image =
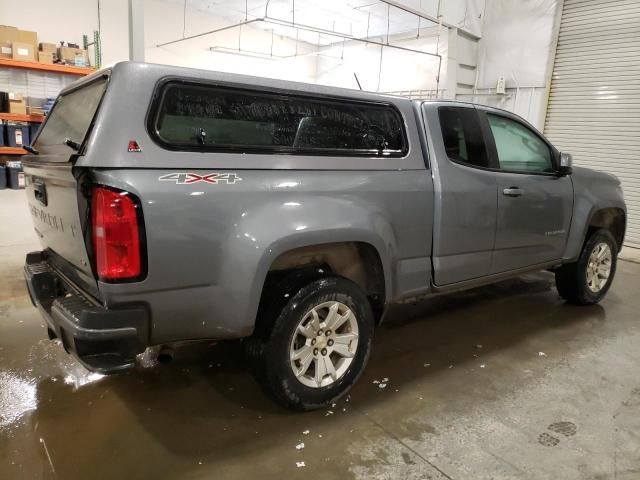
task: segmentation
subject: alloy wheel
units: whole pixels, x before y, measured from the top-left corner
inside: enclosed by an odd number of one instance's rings
[[[331,385],[345,374],[352,362],[358,346],[358,322],[352,310],[342,303],[335,301],[329,301],[315,306],[305,314],[296,329],[291,339],[289,359],[292,370],[297,379],[306,386],[313,388],[319,388]]]
[[[591,292],[596,293],[600,292],[607,282],[610,275],[612,264],[612,254],[610,246],[605,241],[597,244],[591,252],[587,266],[586,277],[587,286]]]

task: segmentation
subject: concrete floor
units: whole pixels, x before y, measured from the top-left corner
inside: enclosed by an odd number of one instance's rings
[[[580,308],[565,305],[556,294],[550,273],[529,275],[488,287],[395,309],[389,324],[377,330],[372,358],[364,376],[348,397],[329,409],[302,415],[279,409],[261,393],[245,366],[236,344],[200,345],[182,348],[171,365],[155,365],[149,361],[130,373],[107,377],[89,374],[55,343],[44,339],[46,332],[38,313],[29,303],[21,273],[24,253],[37,247],[32,232],[23,192],[1,191],[0,196],[0,434],[0,479],[63,479],[198,479],[349,479],[636,479],[640,478],[640,264],[620,261],[616,281],[602,305]],[[376,382],[387,378],[385,389]]]

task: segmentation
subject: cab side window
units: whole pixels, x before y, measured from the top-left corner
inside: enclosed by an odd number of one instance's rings
[[[440,124],[445,148],[447,155],[451,161],[472,166],[486,168],[490,166],[486,147],[482,135],[478,113],[474,108],[454,107],[440,107],[439,112]]]
[[[512,119],[497,115],[489,114],[487,115],[496,146],[499,168],[507,171],[529,173],[550,173],[554,171],[551,150],[546,142],[526,126]]]

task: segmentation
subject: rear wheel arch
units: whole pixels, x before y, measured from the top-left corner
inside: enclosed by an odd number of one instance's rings
[[[343,241],[301,246],[289,249],[276,256],[270,263],[263,284],[256,322],[256,333],[266,333],[269,329],[269,324],[278,309],[286,303],[285,290],[304,284],[325,276],[339,276],[352,281],[365,293],[373,310],[377,323],[381,319],[389,289],[389,274],[379,250],[371,243],[359,241]],[[274,290],[279,293],[274,296]]]
[[[285,406],[299,410],[313,410],[330,404],[346,393],[361,375],[366,365],[371,348],[374,328],[373,314],[362,289],[350,280],[336,276],[329,276],[307,282],[303,287],[294,289],[291,296],[277,315],[270,331],[261,338],[254,336],[245,343],[252,368],[258,382],[268,394]],[[332,323],[326,311],[337,313],[339,309],[351,311],[343,317],[347,322]],[[308,376],[309,368],[313,368],[312,374]],[[300,375],[305,375],[306,379],[300,380]],[[342,347],[339,351],[334,343]]]

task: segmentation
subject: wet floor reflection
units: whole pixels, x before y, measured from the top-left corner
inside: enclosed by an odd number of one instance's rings
[[[581,325],[597,325],[605,320],[604,310],[599,306],[579,310],[564,304],[554,292],[551,275],[541,273],[462,293],[433,298],[426,302],[395,307],[375,336],[374,352],[367,370],[348,398],[325,410],[302,415],[284,410],[265,397],[248,371],[240,342],[190,344],[176,348],[174,362],[159,365],[152,354],[144,356],[135,370],[114,376],[91,374],[64,352],[59,344],[41,338],[45,334],[36,315],[26,305],[21,314],[33,324],[30,338],[1,340],[4,345],[12,345],[0,370],[0,458],[10,459],[9,466],[0,466],[0,478],[209,478],[204,473],[220,478],[253,478],[259,464],[262,478],[302,477],[299,468],[306,468],[318,479],[319,466],[331,461],[331,473],[326,478],[350,478],[354,465],[363,465],[380,455],[383,463],[411,457],[408,451],[387,452],[363,451],[359,445],[385,441],[386,435],[366,413],[383,407],[408,390],[416,392],[402,407],[403,416],[424,410],[425,402],[439,397],[437,386],[449,368],[477,369],[485,358],[528,341],[539,333],[556,329],[560,337],[574,335],[571,329]],[[537,355],[536,346],[522,350],[530,359]],[[374,380],[386,379],[384,390]],[[20,368],[6,368],[14,360]],[[304,442],[304,449],[294,448]]]
[[[37,407],[36,392],[37,385],[35,379],[30,379],[22,378],[16,374],[11,372],[4,372],[0,371],[0,430],[9,427],[16,422],[20,420],[23,415]]]

